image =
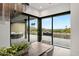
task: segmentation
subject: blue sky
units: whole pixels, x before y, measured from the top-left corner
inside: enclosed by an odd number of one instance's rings
[[[42,20],[42,28],[49,29],[53,28],[52,27],[51,23],[52,25],[52,21],[51,18],[45,18],[43,19]]]
[[[69,14],[67,15],[65,15],[53,17],[53,29],[62,29],[66,28],[66,25],[69,29],[71,27],[70,24],[70,20],[71,22],[70,18],[71,19]],[[49,29],[51,29],[52,25],[50,24],[52,24],[51,17],[50,18],[46,18],[42,19],[42,28]],[[38,25],[36,18],[35,20],[31,20],[30,23],[30,26],[38,28],[37,27],[37,23]],[[35,25],[31,25],[33,23],[35,23]]]
[[[58,16],[53,18],[53,29],[62,29],[66,28],[66,25],[68,29],[69,28],[71,27],[71,19],[69,13],[68,15]]]
[[[30,20],[30,27],[34,27],[37,28],[38,24],[38,23],[37,19],[33,19],[35,20]],[[35,23],[35,25],[32,25],[32,23]]]
[[[71,20],[69,19],[71,19],[69,14],[67,15],[65,15],[53,17],[53,29],[62,29],[66,28],[66,25],[69,29],[71,27],[70,24],[71,26],[70,22]],[[52,25],[51,27],[51,21],[52,23],[51,18],[46,18],[42,20],[42,28],[51,29]]]

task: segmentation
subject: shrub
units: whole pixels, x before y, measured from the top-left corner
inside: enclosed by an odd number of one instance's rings
[[[13,45],[9,48],[1,48],[0,51],[0,56],[16,56],[18,52],[24,49],[29,47],[28,43],[22,42],[21,43],[11,44]]]

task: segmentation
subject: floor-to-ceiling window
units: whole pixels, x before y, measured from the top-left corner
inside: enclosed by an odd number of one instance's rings
[[[42,41],[43,43],[52,44],[52,18],[50,17],[48,18],[43,18],[42,21]]]
[[[65,48],[70,48],[70,40],[71,42],[70,35],[71,29],[71,25],[70,20],[71,22],[70,15],[71,14],[67,14],[63,15],[65,14],[61,15],[55,16],[53,18],[53,42],[54,46],[57,46]]]
[[[70,41],[71,41],[70,35],[71,31],[71,20],[70,13],[65,14],[63,13],[59,15],[54,15],[50,17],[43,18],[42,21],[42,42],[50,44],[54,43],[52,44],[55,46],[57,46],[65,48],[70,48],[70,43],[71,45]],[[53,32],[53,36],[52,37],[52,32]],[[53,31],[52,31],[52,30],[53,30]]]
[[[29,28],[30,32],[30,41],[31,43],[37,41],[38,28],[38,19],[34,17],[30,17],[29,21],[30,25],[30,30]]]

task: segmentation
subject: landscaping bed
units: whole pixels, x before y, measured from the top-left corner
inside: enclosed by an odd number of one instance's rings
[[[24,54],[24,53],[28,53],[29,45],[29,44],[25,42],[22,42],[18,43],[12,44],[10,48],[0,48],[0,56],[20,56]]]

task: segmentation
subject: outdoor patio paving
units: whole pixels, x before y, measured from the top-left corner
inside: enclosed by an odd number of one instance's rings
[[[57,38],[54,37],[53,39],[53,43],[56,47],[57,46],[69,49],[70,48],[71,40],[69,39]],[[51,44],[51,36],[42,36],[42,42],[46,43]],[[30,41],[32,42],[37,41],[37,36],[35,35],[30,35]]]

